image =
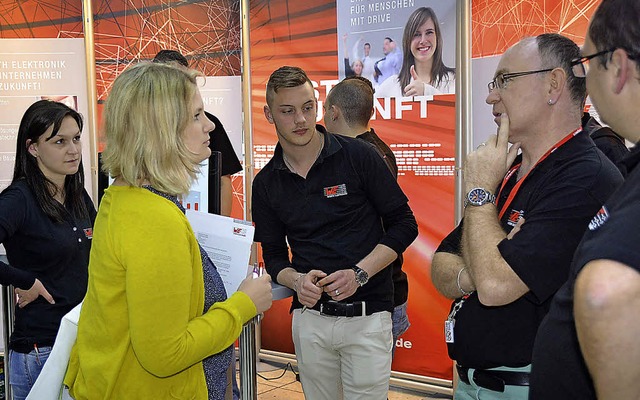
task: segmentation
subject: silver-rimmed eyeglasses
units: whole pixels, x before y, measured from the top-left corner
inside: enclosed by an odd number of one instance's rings
[[[523,76],[552,71],[554,68],[545,69],[528,71],[509,73],[502,73],[497,75],[492,81],[488,83],[488,89],[490,93],[496,88],[501,89],[505,89],[508,82],[512,79]]]

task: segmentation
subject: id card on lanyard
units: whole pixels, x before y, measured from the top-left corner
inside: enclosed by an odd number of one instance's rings
[[[454,343],[454,337],[455,317],[457,313],[462,307],[462,306],[465,301],[470,295],[466,295],[457,300],[452,310],[448,316],[445,322],[445,343]]]

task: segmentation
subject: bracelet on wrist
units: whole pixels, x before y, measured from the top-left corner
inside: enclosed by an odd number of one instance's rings
[[[298,289],[297,284],[300,279],[301,278],[307,274],[304,273],[299,273],[297,277],[295,279],[293,283],[293,288],[294,292],[298,292]]]
[[[462,294],[463,296],[467,296],[471,294],[473,292],[468,292],[463,289],[460,282],[460,278],[463,271],[467,269],[468,268],[464,267],[458,272],[456,281],[458,289]]]

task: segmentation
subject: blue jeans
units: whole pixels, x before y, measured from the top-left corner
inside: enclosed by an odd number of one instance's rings
[[[410,326],[407,311],[407,302],[402,304],[395,307],[392,314],[392,334],[393,338],[392,357],[395,353],[396,343],[398,338],[407,331]]]
[[[27,354],[16,352],[10,349],[9,356],[9,380],[14,400],[24,400],[30,391],[34,384],[51,352],[52,346],[38,348],[38,353],[34,350]]]

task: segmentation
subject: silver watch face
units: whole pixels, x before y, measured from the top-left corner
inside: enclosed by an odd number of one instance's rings
[[[356,267],[352,269],[354,269],[356,282],[361,286],[362,286],[368,282],[368,273],[360,268]]]
[[[467,201],[468,199],[469,204],[473,205],[478,206],[493,202],[493,196],[486,190],[482,188],[475,188],[470,190],[467,196]]]

